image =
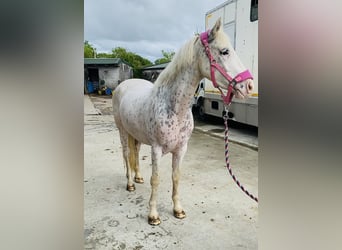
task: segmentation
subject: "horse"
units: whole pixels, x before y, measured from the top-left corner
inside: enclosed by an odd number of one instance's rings
[[[168,65],[157,78],[154,84],[146,80],[140,79],[129,79],[122,82],[115,90],[112,98],[114,119],[119,132],[127,180],[127,191],[135,191],[134,182],[139,183],[144,182],[139,169],[139,152],[141,144],[151,145],[152,173],[150,180],[151,188],[151,194],[149,202],[148,224],[158,226],[161,222],[157,209],[157,202],[156,197],[159,184],[159,177],[158,172],[161,157],[168,153],[172,153],[172,176],[173,186],[172,195],[174,216],[179,219],[184,219],[186,215],[180,202],[178,187],[180,175],[180,166],[187,149],[187,145],[193,130],[194,124],[191,106],[195,91],[201,79],[207,78],[213,81],[219,89],[231,89],[231,95],[241,99],[247,97],[253,89],[253,83],[252,76],[242,77],[247,71],[243,65],[222,28],[221,18],[218,18],[212,29],[200,35],[196,35],[182,46]]]

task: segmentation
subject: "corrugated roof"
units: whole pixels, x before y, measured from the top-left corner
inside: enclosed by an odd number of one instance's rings
[[[90,64],[103,65],[105,64],[110,65],[119,65],[121,63],[125,63],[124,61],[119,58],[84,58],[84,64],[86,65]]]
[[[158,69],[162,69],[166,68],[166,66],[170,63],[164,63],[162,64],[161,64],[150,66],[143,68],[143,70],[149,70]]]

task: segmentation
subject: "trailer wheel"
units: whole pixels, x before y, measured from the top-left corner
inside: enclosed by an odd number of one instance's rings
[[[199,120],[203,121],[206,120],[206,116],[204,108],[204,103],[203,98],[200,98],[198,101],[198,116]]]

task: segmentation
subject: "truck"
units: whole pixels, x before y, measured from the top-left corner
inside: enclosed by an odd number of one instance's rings
[[[258,0],[229,0],[209,11],[205,15],[205,27],[208,29],[213,26],[220,16],[223,23],[224,31],[227,33],[236,52],[247,69],[252,73],[254,80],[254,89],[249,98],[241,100],[234,97],[229,107],[228,118],[232,120],[253,126],[258,127]],[[203,119],[208,115],[222,117],[224,110],[224,105],[219,91],[213,85],[211,81],[205,78],[201,80],[194,96],[193,106],[198,112],[199,117]]]

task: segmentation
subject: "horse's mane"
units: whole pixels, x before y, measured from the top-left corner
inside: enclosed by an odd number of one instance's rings
[[[172,83],[177,75],[185,69],[190,67],[193,62],[194,48],[195,41],[196,42],[197,41],[199,37],[195,36],[187,42],[180,48],[171,61],[167,66],[161,73],[156,80],[154,84],[157,85],[163,85],[167,84]]]

